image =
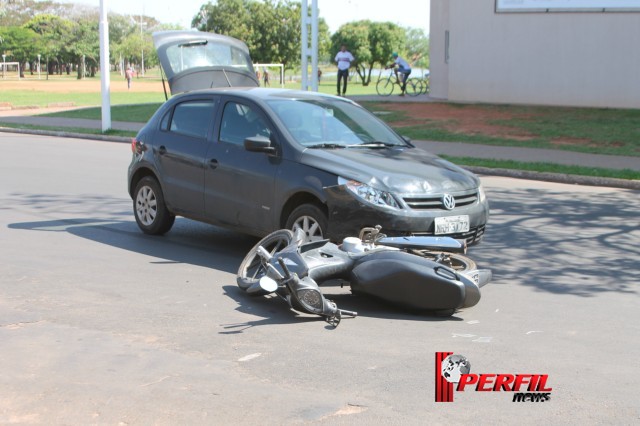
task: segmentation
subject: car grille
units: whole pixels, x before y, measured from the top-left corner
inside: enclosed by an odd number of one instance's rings
[[[404,202],[412,209],[417,210],[447,210],[444,206],[442,200],[442,196],[432,196],[428,197],[413,197],[403,198]],[[454,195],[455,203],[455,207],[454,209],[470,205],[476,203],[478,199],[478,195],[477,191],[470,191],[472,192]]]
[[[485,232],[485,225],[472,228],[467,232],[455,234],[448,234],[443,236],[449,237],[460,240],[465,240],[469,246],[479,242]],[[421,236],[434,236],[434,226],[433,224],[428,232],[417,233],[413,233],[410,235]]]

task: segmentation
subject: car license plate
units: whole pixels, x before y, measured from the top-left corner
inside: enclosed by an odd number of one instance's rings
[[[457,233],[468,232],[470,227],[469,226],[469,215],[460,215],[458,216],[439,217],[435,218],[435,235],[452,234]]]

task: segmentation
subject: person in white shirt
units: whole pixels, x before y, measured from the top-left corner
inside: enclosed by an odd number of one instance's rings
[[[386,67],[384,69],[393,68],[397,78],[401,83],[401,92],[400,96],[404,96],[407,82],[408,78],[411,73],[411,67],[407,61],[401,57],[396,52],[392,52],[392,57],[394,58],[394,62]],[[401,78],[399,74],[403,75]],[[398,69],[395,69],[397,65]]]
[[[344,96],[346,92],[348,76],[349,76],[349,70],[351,63],[356,60],[351,53],[347,49],[346,45],[342,44],[339,52],[335,55],[335,61],[337,64],[338,69],[337,92],[338,96]],[[341,91],[341,79],[343,79],[342,92]]]

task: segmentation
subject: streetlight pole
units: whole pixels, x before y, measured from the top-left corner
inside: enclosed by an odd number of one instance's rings
[[[37,55],[38,59],[38,79],[42,78],[41,77],[41,64],[40,60],[41,58],[41,54],[39,54]]]
[[[143,78],[144,76],[144,51],[143,32],[143,26],[142,15],[140,15],[140,21],[141,41],[141,71]]]
[[[5,77],[6,61],[6,54],[4,54],[2,55],[3,61],[3,70],[2,72],[3,76],[3,80]]]
[[[143,14],[139,15],[139,22],[136,22],[134,18],[133,17],[129,18],[134,22],[132,23],[139,23],[140,27],[141,41],[141,71],[143,78],[144,76],[144,51],[143,30],[143,26],[145,26],[148,24],[145,22],[143,22],[142,15]]]

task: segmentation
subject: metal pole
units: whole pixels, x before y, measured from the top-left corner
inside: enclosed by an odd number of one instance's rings
[[[41,65],[40,60],[41,56],[40,54],[36,55],[38,56],[38,79],[42,78],[41,77],[41,73],[40,71],[41,69]]]
[[[143,26],[142,13],[140,16],[140,21],[141,41],[141,71],[143,78],[144,76],[144,51],[143,32]]]
[[[306,91],[308,88],[308,29],[307,25],[309,20],[308,11],[308,0],[302,0],[301,4],[302,8],[301,13],[301,28],[301,72],[301,89]]]
[[[312,0],[311,31],[312,29],[311,49],[312,71],[311,82],[312,82],[311,86],[313,91],[318,91],[318,0]]]
[[[101,72],[102,118],[102,131],[105,132],[111,128],[110,94],[109,40],[107,10],[107,0],[100,0],[100,21],[99,25],[100,41],[100,62]]]
[[[3,76],[3,80],[5,77],[6,59],[6,55],[4,54],[2,55],[3,61],[3,68],[2,72]]]

